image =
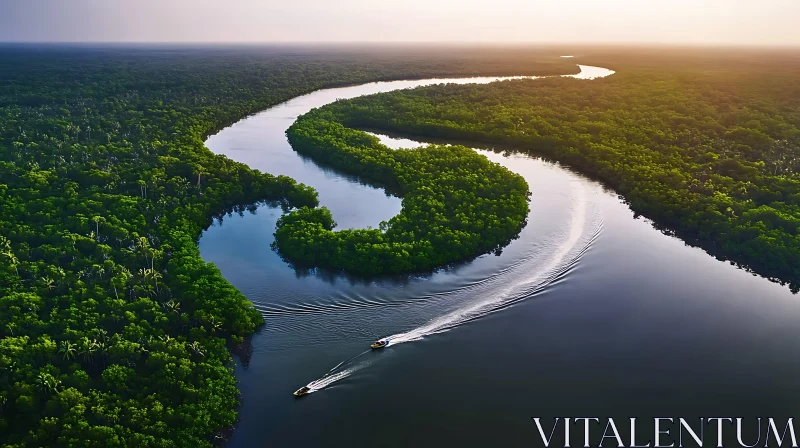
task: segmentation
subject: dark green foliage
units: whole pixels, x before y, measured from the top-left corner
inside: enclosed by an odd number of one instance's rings
[[[618,73],[606,79],[588,81],[561,78],[510,81],[483,85],[442,85],[375,95],[337,104],[336,109],[347,126],[387,130],[426,137],[483,142],[543,155],[562,161],[600,180],[622,193],[635,211],[653,219],[658,226],[697,243],[720,256],[735,260],[769,277],[791,283],[795,291],[800,285],[800,60],[796,53],[704,53],[706,60],[689,51],[679,54],[634,57],[620,52],[596,57],[597,63],[616,68]]]
[[[357,176],[368,182],[382,185],[402,197],[402,211],[376,229],[331,231],[335,225],[328,209],[304,208],[285,215],[278,221],[275,244],[282,256],[300,266],[320,266],[361,274],[402,273],[427,270],[501,248],[520,232],[528,212],[528,187],[524,179],[468,148],[457,146],[430,146],[418,149],[393,150],[379,143],[378,139],[363,132],[347,128],[338,122],[343,118],[336,115],[338,103],[301,117],[287,132],[295,150],[317,162]]]
[[[396,53],[389,63],[383,53],[244,48],[149,49],[40,46],[0,46],[0,317],[0,445],[61,446],[208,446],[215,431],[234,424],[238,397],[226,342],[238,342],[264,321],[248,301],[201,257],[195,241],[217,214],[245,209],[260,201],[274,201],[288,208],[317,206],[316,192],[285,177],[265,174],[211,153],[202,145],[205,136],[248,114],[320,87],[383,79],[458,74],[554,73],[574,71],[574,66],[520,61],[519,54],[498,56],[490,52]]]

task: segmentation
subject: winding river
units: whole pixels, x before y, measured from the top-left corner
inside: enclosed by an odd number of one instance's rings
[[[264,316],[267,324],[253,337],[253,354],[248,367],[236,366],[243,403],[230,446],[539,446],[539,434],[530,417],[779,416],[796,414],[800,392],[800,301],[788,289],[720,261],[654,229],[646,220],[638,219],[613,192],[557,164],[522,155],[477,151],[527,178],[532,194],[529,221],[519,237],[498,256],[488,255],[429,275],[365,280],[318,272],[294,272],[269,248],[280,209],[263,206],[251,214],[229,216],[206,231],[200,242],[201,254],[250,299]],[[293,152],[283,133],[299,115],[339,99],[444,82],[487,83],[499,78],[466,78],[384,82],[317,91],[248,117],[207,139],[209,149],[272,174],[286,174],[319,190],[321,204],[330,208],[340,228],[375,226],[400,211],[400,199],[306,160]],[[578,78],[590,79],[614,73],[602,68],[582,66]],[[391,335],[392,346],[377,352],[366,350],[373,340]],[[417,141],[378,136],[391,147],[414,147]],[[291,392],[307,383],[317,393],[295,400]]]

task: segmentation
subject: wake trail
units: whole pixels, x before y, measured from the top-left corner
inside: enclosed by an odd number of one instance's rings
[[[443,332],[501,310],[541,293],[564,278],[576,267],[581,257],[588,251],[595,240],[599,237],[603,224],[602,217],[596,217],[589,226],[591,233],[587,233],[587,194],[585,188],[579,183],[575,182],[571,185],[573,201],[569,228],[564,238],[543,266],[537,269],[530,275],[523,271],[534,260],[527,258],[525,263],[516,264],[504,273],[510,275],[517,274],[518,280],[509,282],[496,289],[492,288],[497,282],[492,282],[486,286],[489,291],[475,290],[475,296],[479,296],[478,300],[437,318],[423,325],[408,331],[381,338],[390,340],[387,347],[420,340],[427,336]],[[313,393],[350,376],[370,364],[369,360],[353,364],[358,358],[372,350],[368,350],[341,362],[322,377],[307,384]]]
[[[351,375],[357,369],[353,368],[349,368],[344,370],[325,376],[312,382],[308,383],[306,387],[310,389],[308,393],[313,393],[318,391],[338,381]]]
[[[421,296],[402,300],[377,299],[368,300],[358,295],[354,298],[346,295],[325,301],[299,303],[292,305],[275,305],[255,303],[254,308],[261,313],[265,319],[278,318],[289,316],[308,314],[328,314],[366,309],[379,308],[399,307],[429,303],[449,297],[456,293],[463,293],[479,289],[488,285],[531,259],[533,255],[529,254],[489,276],[457,288],[439,292],[435,292]]]
[[[434,320],[427,324],[407,332],[396,334],[388,337],[391,345],[414,341],[433,334],[448,330],[461,324],[482,317],[502,308],[506,302],[527,297],[526,293],[533,287],[541,288],[550,284],[547,280],[559,273],[558,269],[567,254],[573,250],[584,233],[586,217],[586,193],[582,186],[573,187],[576,200],[573,209],[569,233],[566,239],[560,244],[547,264],[534,274],[517,282],[508,284],[497,291],[491,297],[450,313]]]
[[[324,375],[318,379],[310,382],[305,386],[309,388],[309,393],[312,393],[322,389],[338,381],[351,375],[351,374],[365,365],[360,364],[341,370],[337,370],[365,354],[371,351],[367,350],[341,362],[332,368]]]

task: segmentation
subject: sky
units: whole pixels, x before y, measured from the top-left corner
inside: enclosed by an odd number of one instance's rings
[[[495,43],[504,42],[530,43],[655,43],[757,45],[800,45],[800,0],[397,0],[0,0],[0,41],[9,42],[445,42]]]

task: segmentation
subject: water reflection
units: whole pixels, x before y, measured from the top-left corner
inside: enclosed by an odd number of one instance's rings
[[[735,268],[654,229],[604,187],[557,164],[498,149],[481,153],[526,177],[532,193],[528,226],[499,256],[483,255],[476,260],[426,275],[401,278],[354,279],[320,272],[298,273],[281,261],[269,246],[281,208],[261,206],[253,214],[240,210],[206,232],[199,243],[204,259],[214,262],[263,314],[266,324],[253,338],[249,369],[236,368],[244,404],[230,446],[527,446],[538,438],[530,416],[596,415],[619,416],[768,415],[778,417],[800,411],[795,399],[800,393],[800,358],[788,355],[800,349],[800,305],[788,289]],[[289,175],[320,190],[321,203],[331,208],[341,227],[375,226],[399,212],[400,199],[300,159],[286,143],[284,132],[298,114],[336,99],[419,85],[421,81],[403,81],[316,92],[246,119],[208,139],[209,148],[267,172]],[[387,335],[414,341],[360,356],[321,391],[296,401],[290,393],[366,350],[371,342]],[[390,425],[364,425],[378,416]]]

